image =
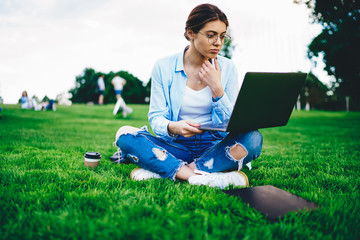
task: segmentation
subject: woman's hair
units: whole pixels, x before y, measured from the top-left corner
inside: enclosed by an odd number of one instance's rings
[[[23,91],[22,93],[22,97],[23,96],[27,97],[27,91]]]
[[[197,6],[190,12],[190,13],[186,22],[185,32],[184,35],[187,40],[190,40],[188,36],[187,35],[187,30],[190,29],[195,33],[197,33],[204,27],[206,23],[213,21],[219,20],[225,23],[227,28],[229,24],[226,15],[217,7],[213,5],[209,4],[202,4]]]

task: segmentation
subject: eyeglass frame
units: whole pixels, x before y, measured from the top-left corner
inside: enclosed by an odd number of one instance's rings
[[[214,34],[212,35],[214,36],[209,37],[210,34],[206,34],[199,31],[198,33],[199,33],[206,37],[207,39],[208,37],[208,42],[209,44],[215,44],[218,40],[220,37],[220,42],[223,43],[225,43],[225,39],[227,39],[227,41],[231,41],[231,37],[229,35],[225,34],[223,37],[223,39],[221,39],[221,35],[216,34],[218,33]],[[213,42],[211,43],[210,40],[212,38],[214,38]]]

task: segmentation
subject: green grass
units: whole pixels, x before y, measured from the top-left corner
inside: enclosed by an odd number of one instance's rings
[[[275,223],[270,222],[260,213],[237,198],[223,194],[221,190],[202,186],[192,186],[185,182],[161,179],[136,182],[128,177],[135,165],[114,165],[108,159],[116,149],[113,145],[115,132],[122,125],[142,126],[147,124],[147,105],[132,105],[135,112],[126,119],[112,116],[112,105],[102,106],[74,105],[70,107],[58,106],[57,112],[38,112],[23,110],[17,105],[4,105],[0,124],[0,239],[186,239],[360,239],[360,112],[294,112],[287,126],[262,130],[264,143],[261,157],[253,162],[253,170],[244,170],[249,177],[251,186],[273,185],[320,205],[320,209],[312,212],[292,213]],[[88,151],[96,151],[102,154],[101,164],[94,170],[83,167],[83,154]]]

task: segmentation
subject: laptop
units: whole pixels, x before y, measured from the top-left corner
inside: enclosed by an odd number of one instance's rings
[[[286,125],[289,119],[307,75],[306,73],[277,73],[255,72],[248,72],[245,76],[242,86],[238,94],[231,117],[228,122],[215,124],[209,124],[201,125],[199,129],[207,131],[212,131],[235,132],[241,133],[263,128],[282,126]]]

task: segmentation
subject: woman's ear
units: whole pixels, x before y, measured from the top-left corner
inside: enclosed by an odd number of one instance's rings
[[[192,40],[194,36],[194,32],[190,29],[186,29],[188,30],[186,32],[188,37],[190,41]]]

